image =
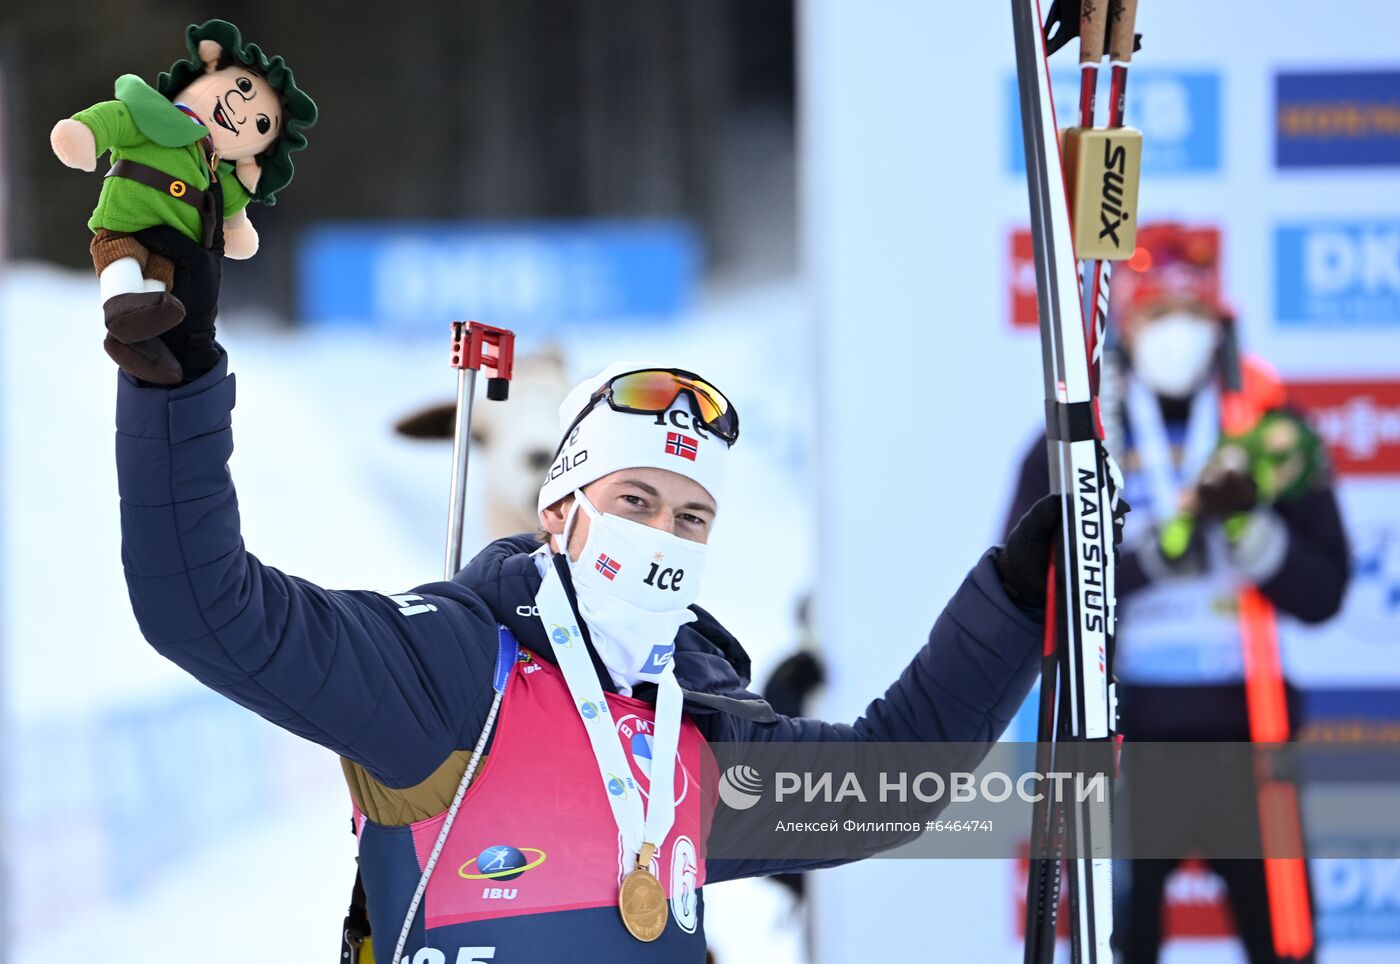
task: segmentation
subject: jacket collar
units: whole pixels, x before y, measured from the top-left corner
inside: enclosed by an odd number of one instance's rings
[[[127,74],[118,78],[115,85],[115,98],[126,106],[138,130],[154,143],[166,147],[182,147],[200,142],[210,134],[203,122],[196,122],[138,76]]]

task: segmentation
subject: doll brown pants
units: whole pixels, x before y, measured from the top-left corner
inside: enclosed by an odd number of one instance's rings
[[[151,252],[132,235],[128,233],[99,229],[89,246],[96,272],[100,275],[103,270],[118,259],[125,257],[135,258],[141,266],[143,278],[161,281],[169,288],[173,285],[174,265],[168,258]]]

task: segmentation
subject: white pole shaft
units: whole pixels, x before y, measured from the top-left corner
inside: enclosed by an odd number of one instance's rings
[[[444,573],[444,580],[450,580],[462,569],[464,521],[470,445],[470,431],[476,374],[474,369],[463,368],[458,371],[456,414],[453,443],[451,484],[448,519],[448,532]]]

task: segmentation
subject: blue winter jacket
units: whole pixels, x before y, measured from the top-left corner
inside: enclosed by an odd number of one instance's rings
[[[387,787],[409,787],[427,778],[453,751],[474,746],[488,712],[499,625],[504,623],[539,660],[554,661],[538,619],[528,615],[541,579],[528,553],[536,544],[528,537],[501,540],[487,547],[453,582],[430,582],[412,590],[445,619],[401,619],[399,600],[377,592],[327,590],[264,564],[244,547],[235,490],[227,463],[233,448],[231,419],[236,387],[225,356],[208,375],[171,390],[143,387],[124,373],[119,375],[116,444],[125,571],[132,605],[145,638],[160,652],[207,685],[271,721],[359,764]],[[686,695],[686,711],[708,741],[993,741],[1000,735],[1026,696],[1039,666],[1040,626],[1007,598],[988,555],[967,576],[902,674],[852,725],[778,716],[748,689],[750,665],[744,650],[708,612],[680,630],[674,668]],[[712,861],[708,881],[797,869],[797,861]]]

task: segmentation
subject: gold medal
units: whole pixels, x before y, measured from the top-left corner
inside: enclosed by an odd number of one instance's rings
[[[627,874],[622,883],[619,895],[619,909],[625,927],[638,941],[651,942],[660,937],[666,926],[668,919],[667,900],[662,886],[649,869],[651,857],[656,848],[654,844],[644,842],[635,868]]]

